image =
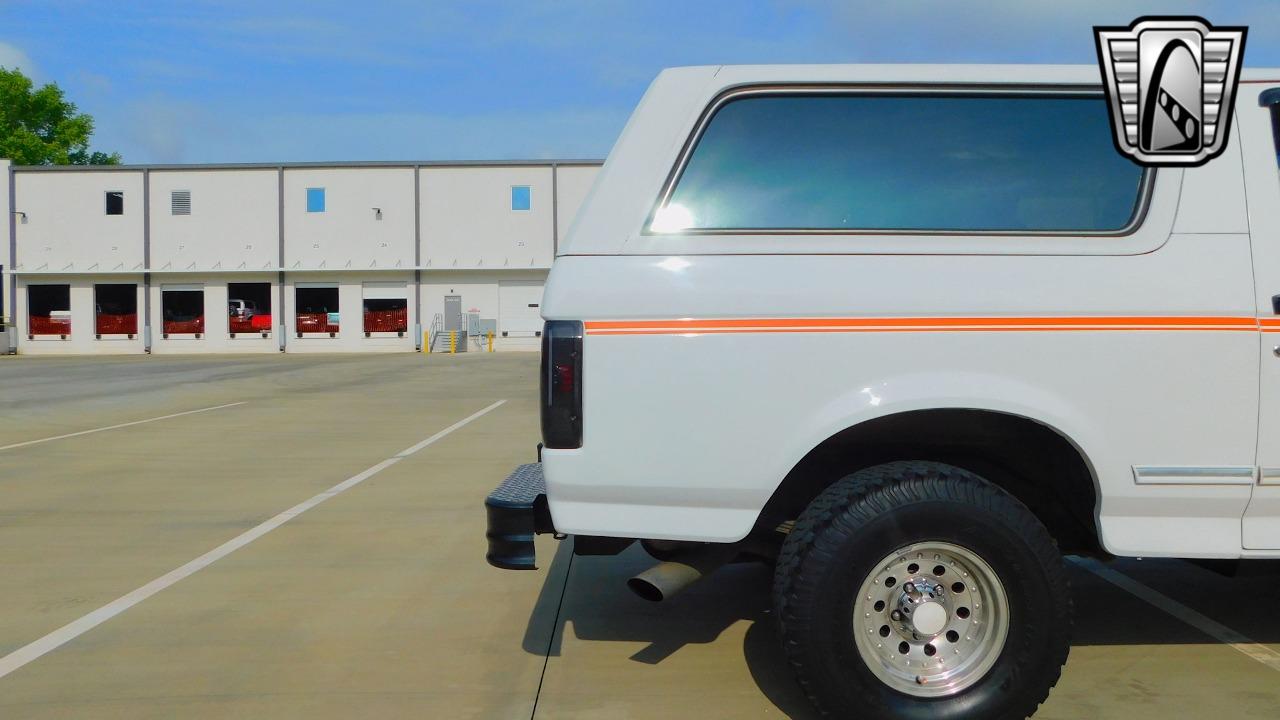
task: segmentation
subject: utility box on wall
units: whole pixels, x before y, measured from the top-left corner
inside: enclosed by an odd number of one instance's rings
[[[497,335],[497,320],[492,318],[480,318],[476,315],[476,329],[471,333],[485,338],[491,334]]]

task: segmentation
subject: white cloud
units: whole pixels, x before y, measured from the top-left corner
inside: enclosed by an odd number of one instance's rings
[[[101,109],[94,112],[95,120],[94,149],[120,152],[127,163],[172,163],[191,162],[190,146],[220,138],[219,127],[208,107],[195,103],[154,96],[126,102],[104,104]]]
[[[24,51],[13,45],[0,40],[0,66],[9,69],[20,69],[29,76],[35,76],[38,72],[34,63]]]
[[[439,160],[535,158],[603,158],[627,117],[629,108],[579,107],[537,111],[496,110],[472,113],[284,113],[244,114],[235,109],[156,97],[104,109],[96,115],[95,147],[121,152],[128,163],[232,162],[266,162],[312,160]]]
[[[981,4],[946,2],[939,0],[899,0],[892,3],[839,0],[797,0],[807,7],[828,15],[830,19],[815,42],[828,49],[844,44],[860,61],[891,62],[1040,62],[1093,63],[1095,54],[1092,25],[1127,25],[1140,15],[1202,15],[1216,25],[1250,25],[1248,66],[1275,63],[1274,43],[1280,8],[1274,2],[1246,3],[1235,0],[1074,0],[1070,2],[1047,2],[1039,0],[987,0]]]
[[[198,142],[201,160],[271,161],[349,159],[353,160],[472,159],[603,157],[627,118],[627,108],[568,107],[536,111],[499,110],[469,113],[375,113],[276,115],[248,118],[227,118],[204,125],[212,131]]]

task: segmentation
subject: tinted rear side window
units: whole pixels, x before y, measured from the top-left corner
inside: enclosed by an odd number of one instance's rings
[[[1139,206],[1143,171],[1114,149],[1106,103],[1102,97],[1005,95],[835,94],[776,94],[743,97],[726,102],[715,113],[701,135],[668,200],[654,215],[652,231],[817,230],[1099,232],[1118,231],[1129,225]]]

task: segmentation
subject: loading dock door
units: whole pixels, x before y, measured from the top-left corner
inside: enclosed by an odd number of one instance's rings
[[[299,282],[295,284],[295,328],[298,337],[321,336],[335,337],[340,330],[340,293],[337,283]]]
[[[456,351],[465,353],[467,342],[467,333],[466,318],[462,311],[462,301],[460,295],[447,295],[444,300],[444,326],[445,332],[456,331],[457,335]]]
[[[123,336],[131,340],[137,332],[137,284],[94,284],[95,306],[95,336],[99,339],[114,336]]]
[[[507,281],[499,284],[499,332],[504,337],[535,337],[542,329],[542,322],[540,308],[543,287],[540,281]]]
[[[374,333],[385,334],[394,334],[401,338],[408,332],[408,320],[407,283],[402,281],[363,282],[363,329],[366,337],[371,337]]]
[[[200,284],[161,284],[162,337],[167,338],[173,335],[200,338],[204,332],[204,286]]]
[[[273,326],[272,305],[272,284],[268,282],[249,282],[247,283],[228,283],[228,322],[229,336],[233,338],[240,334],[256,334],[261,337],[269,337]]]
[[[28,300],[28,339],[51,336],[66,340],[69,336],[72,328],[70,309],[70,284],[31,284],[27,286]]]

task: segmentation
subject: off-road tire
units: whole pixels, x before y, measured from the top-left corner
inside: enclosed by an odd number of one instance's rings
[[[1013,720],[1031,716],[1056,683],[1069,651],[1073,611],[1062,557],[1044,525],[1017,499],[971,472],[936,462],[904,461],[867,468],[841,479],[818,496],[804,511],[784,543],[776,565],[773,598],[785,655],[804,691],[823,717],[875,720]],[[1008,598],[1008,633],[994,665],[973,685],[948,698],[921,698],[899,692],[875,676],[860,654],[853,637],[853,598],[881,558],[915,542],[949,542],[979,555],[997,575]]]

